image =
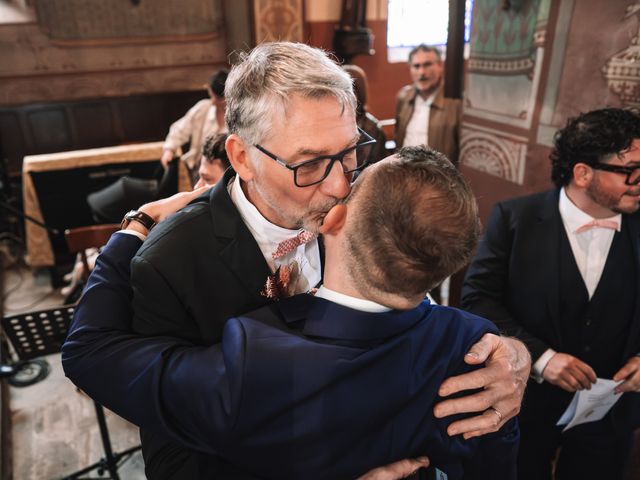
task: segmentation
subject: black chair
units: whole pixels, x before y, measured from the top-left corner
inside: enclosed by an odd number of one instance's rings
[[[64,341],[75,309],[75,305],[66,305],[60,307],[5,317],[1,320],[4,336],[10,341],[18,361],[18,365],[27,365],[40,357],[59,352]],[[65,477],[64,480],[77,480],[91,478],[84,475],[96,470],[101,479],[111,478],[113,480],[119,480],[118,469],[120,465],[141,448],[139,445],[118,453],[113,452],[103,407],[94,401],[95,410],[104,451],[104,457],[97,462]],[[110,477],[101,477],[105,472],[109,473]]]
[[[99,223],[108,223],[119,222],[127,211],[140,207],[144,204],[158,199],[165,198],[177,192],[179,158],[174,158],[166,169],[159,165],[152,179],[144,179],[127,176],[122,177],[107,187],[87,195],[87,202],[91,210],[94,220]]]

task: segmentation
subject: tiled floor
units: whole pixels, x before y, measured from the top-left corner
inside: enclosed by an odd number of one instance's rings
[[[10,388],[10,403],[12,427],[13,480],[45,480],[61,478],[96,462],[103,456],[103,452],[93,402],[75,388],[62,371],[59,355],[51,355],[45,358],[51,364],[51,374],[41,382],[25,388]],[[6,315],[48,308],[63,304],[63,296],[57,291],[52,291],[46,271],[34,275],[28,270],[8,270],[5,280],[5,290],[10,292],[5,302]],[[107,420],[114,450],[122,451],[139,443],[138,428],[108,411]],[[142,458],[139,452],[123,463],[119,471],[123,480],[145,479]]]

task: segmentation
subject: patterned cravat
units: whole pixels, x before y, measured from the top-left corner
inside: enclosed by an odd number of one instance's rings
[[[279,243],[276,249],[272,254],[272,258],[275,260],[280,258],[295,250],[299,246],[307,243],[314,239],[317,236],[313,233],[305,230],[302,230],[295,236],[289,239],[283,241]]]
[[[616,230],[619,228],[619,223],[615,221],[609,220],[601,220],[595,219],[587,223],[576,229],[576,233],[582,233],[590,229],[595,228],[606,228]]]

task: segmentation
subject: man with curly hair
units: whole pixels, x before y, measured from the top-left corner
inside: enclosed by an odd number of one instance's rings
[[[631,448],[633,431],[640,422],[640,241],[640,116],[628,110],[609,108],[586,113],[569,120],[565,128],[557,132],[551,158],[554,190],[499,203],[494,207],[487,225],[485,237],[468,271],[463,290],[462,307],[494,321],[504,333],[518,337],[528,346],[534,363],[521,414],[522,439],[518,461],[519,479],[551,479],[553,461],[560,449],[555,466],[555,479],[621,479]],[[597,377],[622,381],[616,390],[625,394],[602,420],[579,425],[564,432],[556,423],[578,390],[590,389]]]

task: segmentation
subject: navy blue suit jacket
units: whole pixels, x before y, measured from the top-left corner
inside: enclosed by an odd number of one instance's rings
[[[468,441],[447,435],[446,428],[454,419],[436,419],[432,413],[439,387],[445,378],[470,370],[462,361],[466,352],[484,333],[497,331],[489,321],[458,310],[424,303],[412,310],[372,314],[356,311],[310,295],[295,296],[226,323],[222,344],[209,347],[195,346],[186,340],[167,337],[143,337],[130,333],[129,261],[141,243],[136,237],[115,233],[99,259],[76,313],[62,353],[66,376],[96,400],[139,426],[165,433],[190,448],[222,456],[251,473],[266,478],[353,478],[373,468],[407,457],[425,455],[452,480],[460,478],[515,478],[514,467],[519,433],[514,419],[499,432]]]

